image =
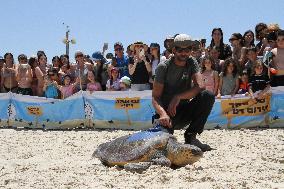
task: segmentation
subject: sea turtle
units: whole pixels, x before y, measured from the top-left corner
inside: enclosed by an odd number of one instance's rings
[[[152,164],[156,164],[169,167],[178,167],[183,166],[194,163],[202,157],[203,153],[200,148],[192,145],[179,143],[175,137],[171,134],[161,131],[154,132],[150,131],[141,131],[132,135],[124,136],[120,137],[112,141],[100,144],[93,154],[93,157],[97,158],[104,164],[108,166],[115,166],[115,165],[123,167],[127,170],[138,172],[144,171]]]

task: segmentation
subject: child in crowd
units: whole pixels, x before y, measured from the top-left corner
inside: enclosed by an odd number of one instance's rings
[[[244,70],[247,72],[248,76],[250,76],[252,72],[253,66],[255,63],[257,59],[257,51],[256,47],[250,47],[252,48],[247,48],[247,50],[246,55],[248,60],[245,64],[245,66]]]
[[[284,30],[280,30],[278,31],[277,40],[277,48],[272,49],[271,51],[273,54],[272,62],[272,66],[276,69],[277,72],[276,73],[272,78],[271,83],[272,86],[284,86]]]
[[[94,71],[88,71],[87,76],[87,77],[89,81],[89,83],[87,85],[87,91],[90,91],[88,92],[93,93],[95,91],[102,91],[101,85],[97,80],[96,82],[95,73]]]
[[[226,58],[224,65],[223,70],[220,74],[219,86],[218,93],[217,97],[220,98],[221,96],[228,95],[234,96],[237,92],[239,88],[239,77],[237,73],[238,73],[237,66],[235,62],[232,58],[228,58],[227,60]]]
[[[44,96],[47,98],[58,98],[58,92],[57,87],[58,85],[56,81],[52,80],[51,76],[49,74],[44,76],[44,83],[43,88]]]
[[[248,95],[249,93],[249,79],[248,75],[246,71],[243,71],[241,75],[240,82],[240,84],[238,94],[243,94]]]
[[[63,84],[62,86],[58,85],[57,86],[58,90],[59,89],[61,93],[61,98],[64,99],[74,94],[74,91],[76,86],[79,82],[79,78],[77,78],[76,82],[72,84],[71,81],[71,76],[67,74],[63,77]]]
[[[120,81],[120,85],[121,91],[129,91],[131,86],[131,79],[129,77],[125,76],[121,78]]]
[[[252,98],[261,98],[270,88],[270,81],[268,76],[264,74],[263,73],[263,66],[262,62],[258,60],[254,65],[253,74],[249,79],[249,92]],[[258,93],[254,93],[258,91],[262,91]]]
[[[18,59],[19,63],[16,75],[16,78],[18,82],[18,87],[17,92],[18,94],[27,95],[31,95],[33,94],[31,86],[32,82],[33,75],[32,74],[31,66],[28,64],[27,63],[27,59],[26,55],[22,54],[18,56]]]
[[[206,89],[207,90],[211,91],[214,95],[217,95],[218,85],[218,72],[214,70],[214,63],[212,59],[208,56],[205,56],[202,60],[201,64],[202,66],[202,71],[201,71],[204,82]]]
[[[119,80],[120,82],[119,75],[119,69],[117,67],[113,67],[111,70],[110,78],[107,82],[106,86],[108,91],[116,91],[120,90],[120,85]]]
[[[224,62],[224,60],[221,60],[218,58],[220,54],[220,48],[216,46],[211,47],[213,48],[209,48],[209,54],[212,59],[214,63],[214,67],[217,72],[220,73],[221,73]]]

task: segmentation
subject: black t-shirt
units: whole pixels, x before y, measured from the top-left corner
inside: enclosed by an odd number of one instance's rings
[[[145,62],[143,61],[138,63],[137,64],[134,72],[131,76],[131,83],[134,84],[145,84],[149,82],[149,74],[146,68]],[[133,57],[130,57],[129,60],[129,64],[134,64],[134,60]]]
[[[177,94],[179,94],[191,88],[192,82],[192,78],[193,74],[199,72],[199,68],[197,60],[194,58],[190,57],[187,61],[186,65],[184,66],[179,66],[174,63],[174,58],[172,58],[166,61],[159,64],[158,65],[156,69],[155,81],[161,84],[164,84],[164,87],[163,92],[161,98],[164,108],[167,107],[171,99]]]
[[[249,78],[249,84],[253,92],[259,91],[260,90],[264,90],[266,87],[270,82],[269,77],[267,75],[263,75],[263,74],[261,75],[254,75]]]

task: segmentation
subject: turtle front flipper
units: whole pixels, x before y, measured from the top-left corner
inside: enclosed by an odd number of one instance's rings
[[[151,166],[151,162],[140,162],[136,163],[128,163],[124,165],[124,169],[128,171],[134,172],[141,173],[146,170]]]
[[[162,157],[156,158],[152,160],[153,163],[159,165],[169,167],[171,166],[171,162],[167,157],[163,156]]]

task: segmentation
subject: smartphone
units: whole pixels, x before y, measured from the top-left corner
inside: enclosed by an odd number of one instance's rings
[[[103,50],[108,50],[108,43],[104,43],[103,48]]]
[[[145,52],[143,47],[142,50],[141,48],[139,52],[139,56],[141,59],[144,55],[145,57]]]

